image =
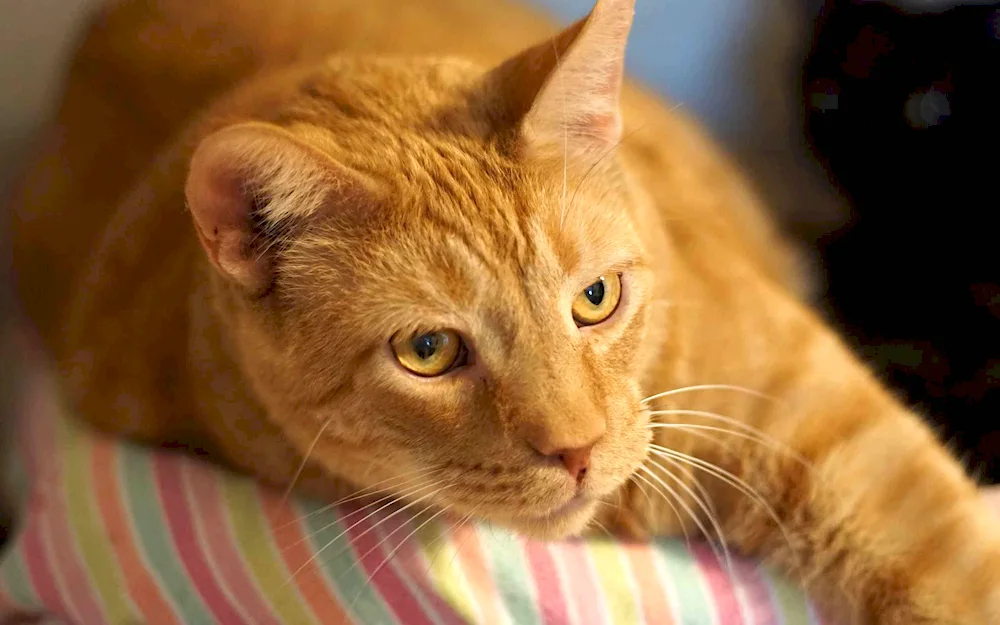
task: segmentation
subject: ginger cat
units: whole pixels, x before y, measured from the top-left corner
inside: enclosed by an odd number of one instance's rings
[[[549,23],[527,10],[493,0],[146,0],[124,0],[107,9],[90,31],[74,63],[58,121],[16,200],[16,261],[22,298],[57,359],[78,414],[100,427],[148,443],[192,448],[268,482],[325,497],[370,487],[541,537],[564,537],[601,524],[632,537],[698,532],[781,566],[845,623],[1000,623],[1000,529],[961,468],[924,425],[875,380],[803,301],[793,259],[745,182],[688,119],[624,81],[623,58],[635,0],[598,0],[592,14],[548,40]]]

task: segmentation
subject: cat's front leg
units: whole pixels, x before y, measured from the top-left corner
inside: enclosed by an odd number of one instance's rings
[[[932,623],[977,624],[1000,623],[1000,521],[981,497],[974,484],[923,423],[884,392],[834,339],[819,336],[801,362],[813,362],[838,375],[805,371],[755,421],[754,426],[771,445],[745,439],[721,453],[715,448],[716,458],[762,499],[742,494],[728,484],[716,490],[726,538],[743,552],[775,560],[803,584],[836,622],[901,624]]]
[[[830,333],[821,330],[798,346],[797,368],[766,389],[772,398],[719,401],[719,394],[701,393],[705,401],[678,401],[656,419],[670,423],[658,428],[648,464],[673,491],[673,508],[655,506],[650,513],[643,497],[658,489],[653,475],[647,472],[645,494],[629,493],[646,528],[657,534],[676,533],[677,516],[694,516],[714,539],[719,530],[732,550],[773,562],[807,589],[833,623],[936,624],[977,625],[1000,623],[1000,520],[959,465],[922,422],[885,392]],[[736,416],[742,427],[707,416],[711,414]],[[711,507],[702,507],[695,499],[711,499]],[[709,523],[709,515],[719,519],[718,527]],[[692,521],[685,530],[699,531]],[[716,429],[691,429],[692,424]]]

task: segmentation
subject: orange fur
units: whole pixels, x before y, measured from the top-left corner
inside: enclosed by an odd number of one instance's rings
[[[60,115],[15,200],[16,263],[22,300],[54,352],[79,413],[97,426],[151,443],[193,447],[265,481],[327,497],[421,470],[436,472],[426,501],[540,536],[579,534],[593,519],[639,536],[705,528],[740,550],[781,564],[832,611],[858,622],[979,624],[1000,621],[1000,536],[971,481],[925,427],[879,384],[802,301],[795,263],[746,183],[688,120],[634,86],[622,81],[620,62],[632,9],[629,0],[600,0],[593,14],[548,42],[549,24],[528,11],[491,0],[324,0],[244,1],[125,0],[104,11],[74,61]],[[417,379],[397,366],[388,343],[393,336],[442,328],[465,335],[473,355],[469,366],[437,379]],[[580,290],[609,271],[623,274],[624,299],[607,323],[581,329],[572,322],[569,304]],[[587,473],[579,486],[551,456],[594,443]],[[702,384],[740,386],[766,396],[720,387],[683,391],[646,403],[647,395]]]

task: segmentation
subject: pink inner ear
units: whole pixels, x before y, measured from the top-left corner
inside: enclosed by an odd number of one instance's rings
[[[238,145],[218,137],[209,137],[198,149],[192,159],[186,190],[187,200],[199,239],[210,261],[223,274],[251,289],[258,289],[270,282],[269,263],[265,258],[255,257],[249,245],[253,233],[251,223],[253,203],[246,193],[248,165],[238,160],[246,154]]]
[[[622,126],[619,107],[619,99],[624,77],[624,60],[625,48],[634,10],[634,0],[601,0],[583,24],[575,24],[547,44],[554,50],[562,49],[562,55],[554,54],[546,79],[524,120],[525,139],[536,149],[558,149],[573,154],[602,153],[620,139]],[[536,55],[544,52],[544,46],[525,53]]]

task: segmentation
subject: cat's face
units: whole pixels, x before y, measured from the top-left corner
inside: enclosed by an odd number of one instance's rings
[[[274,418],[295,428],[305,444],[330,420],[312,457],[362,487],[402,474],[400,490],[433,484],[412,494],[453,508],[534,533],[555,534],[578,530],[598,499],[620,486],[643,459],[648,438],[636,377],[647,317],[650,274],[629,210],[629,197],[607,170],[568,190],[564,212],[562,168],[503,159],[469,146],[451,145],[447,137],[422,137],[408,143],[408,166],[392,173],[393,194],[380,208],[380,218],[346,235],[337,225],[325,225],[291,242],[283,254],[274,296],[282,299],[284,331],[279,340],[292,347],[282,370],[309,389],[310,400],[302,404],[299,388],[277,387],[271,405]],[[566,466],[567,455],[593,445],[585,470]]]
[[[532,102],[553,98],[537,81],[538,63],[514,63],[498,82],[459,62],[340,63],[308,77],[280,109],[280,129],[255,126],[221,133],[194,157],[188,195],[203,243],[218,268],[242,286],[258,286],[253,296],[237,295],[228,312],[242,366],[273,421],[282,427],[294,447],[328,472],[361,487],[381,488],[412,502],[482,518],[537,536],[561,536],[582,530],[600,501],[620,487],[644,459],[650,434],[639,388],[653,280],[635,221],[635,199],[613,153],[620,127],[616,110],[598,107],[577,126],[561,127],[564,143],[558,150],[544,140],[553,114],[536,103],[512,116],[510,84],[529,90]],[[254,214],[232,234],[225,229],[246,203]],[[569,60],[579,46],[579,30],[558,43]],[[592,81],[600,91],[595,102],[615,91]]]

